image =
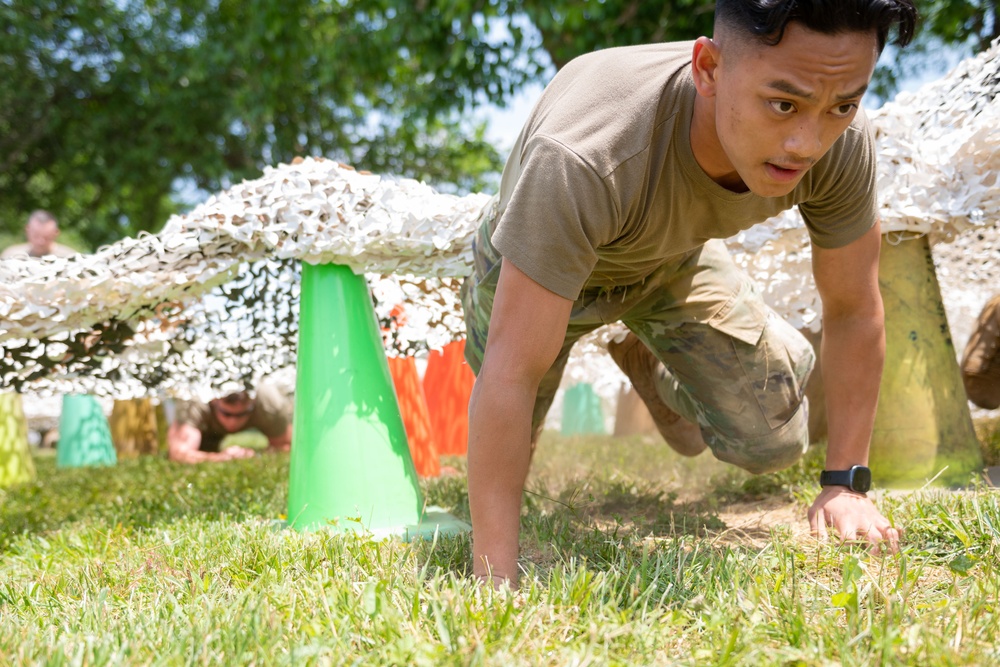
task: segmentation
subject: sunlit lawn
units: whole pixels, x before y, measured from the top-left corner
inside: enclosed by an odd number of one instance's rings
[[[855,546],[815,544],[805,530],[805,505],[816,491],[817,453],[791,471],[753,479],[705,458],[683,461],[649,438],[567,437],[546,433],[537,453],[522,518],[523,579],[519,590],[490,591],[469,579],[469,536],[408,544],[359,536],[276,529],[274,520],[287,511],[288,455],[187,467],[153,457],[121,462],[114,468],[56,470],[53,457],[38,457],[38,482],[0,492],[0,662],[8,664],[224,664],[757,665],[1000,665],[1000,505],[997,491],[978,486],[958,493],[934,490],[877,496],[882,510],[906,530],[902,554],[882,557]],[[451,459],[458,475],[423,482],[426,501],[469,519],[463,459]]]

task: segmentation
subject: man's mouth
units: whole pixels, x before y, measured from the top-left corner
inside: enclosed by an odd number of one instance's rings
[[[783,182],[787,182],[797,178],[807,169],[809,165],[797,165],[787,164],[781,165],[771,162],[766,162],[765,167],[771,177],[775,180]]]

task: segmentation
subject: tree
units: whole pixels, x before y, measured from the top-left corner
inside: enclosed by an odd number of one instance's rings
[[[180,183],[214,192],[240,179],[256,177],[264,166],[289,160],[298,155],[326,155],[376,172],[406,175],[467,190],[482,189],[501,159],[485,138],[483,123],[470,123],[468,111],[485,96],[504,97],[538,73],[532,64],[509,65],[523,49],[519,33],[491,38],[489,21],[508,8],[504,2],[459,3],[391,0],[108,0],[83,4],[69,0],[0,0],[0,79],[0,215],[7,234],[19,234],[27,210],[48,207],[94,246],[145,230],[156,230],[178,206],[170,197]]]
[[[542,46],[557,68],[576,56],[600,48],[663,41],[692,39],[700,35],[711,35],[715,0],[674,0],[670,2],[644,2],[640,0],[565,0],[559,3],[540,0],[522,0],[518,6],[541,34]],[[941,49],[949,50],[956,58],[968,57],[985,49],[1000,35],[1000,0],[923,0],[917,4],[923,18],[916,39],[906,50],[888,49],[873,78],[872,94],[881,101],[892,98],[903,80],[922,76],[926,70],[940,66]]]
[[[213,192],[298,155],[325,155],[375,172],[410,176],[459,191],[493,189],[502,158],[489,143],[474,110],[490,103],[502,106],[525,84],[543,78],[578,54],[613,46],[693,38],[711,32],[713,0],[282,0],[0,0],[0,223],[0,232],[19,237],[28,210],[48,207],[92,246],[159,227],[178,206],[176,192],[187,187]],[[927,0],[921,3],[925,18],[917,43],[903,52],[887,51],[888,63],[878,70],[873,90],[885,100],[901,79],[934,62],[942,45],[968,56],[998,35],[998,0]]]
[[[711,34],[714,14],[714,0],[674,0],[670,2],[651,2],[640,0],[592,0],[553,2],[542,0],[521,0],[520,8],[542,36],[542,46],[555,66],[560,67],[576,56],[598,49],[625,45],[689,39]]]
[[[889,46],[875,74],[870,92],[882,102],[894,96],[902,82],[908,79],[923,79],[929,74],[944,75],[944,69],[950,62],[972,56],[988,48],[993,40],[1000,36],[1000,0],[924,0],[918,3],[921,19],[914,41],[902,51]]]

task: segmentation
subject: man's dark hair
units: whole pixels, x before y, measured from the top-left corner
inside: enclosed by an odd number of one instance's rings
[[[28,218],[28,222],[36,221],[42,223],[51,221],[58,224],[53,214],[46,210],[40,209],[36,209],[29,214]]]
[[[893,43],[903,48],[912,40],[919,14],[912,0],[716,0],[715,22],[740,32],[749,33],[768,45],[776,45],[781,41],[786,26],[791,22],[797,22],[812,31],[825,34],[874,31],[877,36],[879,53],[885,47],[892,27],[896,26],[896,38]]]
[[[238,405],[253,400],[249,392],[245,390],[241,391],[235,392],[222,397],[220,401],[227,405]]]

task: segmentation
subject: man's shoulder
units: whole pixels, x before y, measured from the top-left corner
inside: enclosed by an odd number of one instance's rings
[[[293,407],[292,402],[282,389],[272,382],[266,381],[258,385],[254,402],[254,409],[249,421],[248,425],[261,431],[265,436],[274,437],[283,433],[292,420]]]
[[[0,253],[0,259],[23,258],[32,258],[30,244],[25,243],[9,246]],[[54,243],[49,255],[57,257],[71,257],[79,254],[79,252],[67,246],[58,243]]]
[[[631,108],[642,108],[648,116],[649,105],[658,105],[670,96],[677,73],[690,66],[693,42],[672,42],[666,43],[608,48],[582,55],[572,60],[557,73],[540,99],[541,108],[556,111],[562,108],[581,116],[598,116],[602,114],[621,114]]]
[[[543,93],[522,131],[522,158],[541,143],[550,142],[569,155],[581,160],[602,177],[616,170],[621,163],[643,152],[652,143],[671,138],[665,129],[693,95],[693,84],[690,79],[691,41],[611,48],[591,53],[573,60],[560,71]]]
[[[268,381],[260,383],[257,388],[254,405],[266,414],[287,413],[291,408],[291,402],[285,392],[275,383]]]
[[[77,250],[61,244],[55,243],[50,254],[60,257],[71,257],[80,254]]]
[[[178,400],[174,402],[175,408],[175,422],[190,425],[202,430],[207,429],[210,410],[208,404],[197,400]]]
[[[22,257],[26,258],[30,256],[30,245],[26,243],[10,245],[0,253],[0,259],[8,259],[18,257]]]
[[[813,243],[822,248],[838,248],[848,245],[868,231],[878,218],[877,183],[877,162],[874,134],[862,110],[851,125],[812,169],[800,185],[802,196],[798,198],[799,210],[809,230]]]
[[[583,54],[571,60],[564,69],[571,71],[575,68],[582,67],[591,67],[597,64],[605,65],[609,63],[617,67],[628,68],[642,68],[646,63],[655,62],[673,62],[682,63],[690,60],[693,51],[694,41],[678,41],[613,47],[601,49]]]

